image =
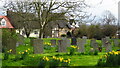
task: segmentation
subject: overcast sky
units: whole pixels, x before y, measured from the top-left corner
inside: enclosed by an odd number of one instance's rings
[[[118,3],[120,0],[86,0],[86,2],[88,5],[91,5],[91,8],[88,9],[86,9],[87,11],[91,12],[93,15],[101,16],[102,13],[103,13],[103,11],[108,10],[111,11],[111,13],[115,15],[116,18],[118,17]],[[0,0],[0,11],[3,7],[2,7],[4,5],[4,1],[6,1],[6,0]],[[66,0],[69,1],[69,0]],[[72,1],[70,0],[70,1]],[[75,0],[74,0],[75,1]],[[77,0],[76,1],[77,1]]]

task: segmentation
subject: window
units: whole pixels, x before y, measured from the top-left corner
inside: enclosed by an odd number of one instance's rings
[[[34,34],[38,34],[38,31],[34,31]]]
[[[6,26],[6,22],[4,21],[2,21],[1,24],[2,26]]]

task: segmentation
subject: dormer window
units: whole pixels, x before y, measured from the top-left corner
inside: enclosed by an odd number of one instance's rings
[[[1,24],[2,26],[6,26],[6,22],[4,21],[2,21]]]

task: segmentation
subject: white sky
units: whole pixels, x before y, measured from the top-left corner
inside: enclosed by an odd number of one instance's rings
[[[120,0],[86,0],[86,2],[87,4],[91,5],[91,8],[86,9],[88,12],[91,12],[93,15],[101,16],[102,13],[103,13],[103,11],[108,10],[111,11],[112,14],[114,14],[116,18],[118,17],[118,3]],[[1,10],[1,8],[4,8],[2,7],[4,5],[4,2],[5,0],[0,0],[0,10]],[[71,0],[67,0],[67,1],[71,1]],[[101,3],[101,1],[103,2]],[[75,1],[75,0],[74,0]],[[77,0],[76,0],[77,1]],[[79,0],[78,0],[79,1]]]

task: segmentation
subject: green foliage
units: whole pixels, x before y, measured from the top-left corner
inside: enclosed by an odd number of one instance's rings
[[[62,57],[57,57],[53,56],[52,58],[49,58],[45,56],[39,60],[41,60],[39,63],[40,68],[41,67],[45,67],[43,68],[48,67],[53,68],[59,66],[68,66],[70,62],[70,59],[65,59]]]
[[[7,49],[5,49],[4,56],[4,60],[10,59],[9,58],[10,53],[11,55],[12,50],[11,48],[8,52]]]
[[[101,28],[103,28],[102,31],[103,35],[106,36],[111,36],[109,37],[115,36],[117,29],[118,28],[114,25],[105,25]]]
[[[101,59],[99,59],[98,64],[98,66],[120,66],[120,62],[119,64],[120,60],[119,57],[120,59],[120,52],[118,51],[114,52],[116,51],[111,51],[113,52],[108,52],[108,53],[101,57]]]
[[[69,48],[69,55],[74,55],[78,48],[76,45],[71,45]]]
[[[6,51],[3,49],[9,50],[7,49],[6,48],[9,43],[6,42],[9,41],[11,39],[18,40],[18,37],[14,29],[2,29],[2,40],[3,50]]]

